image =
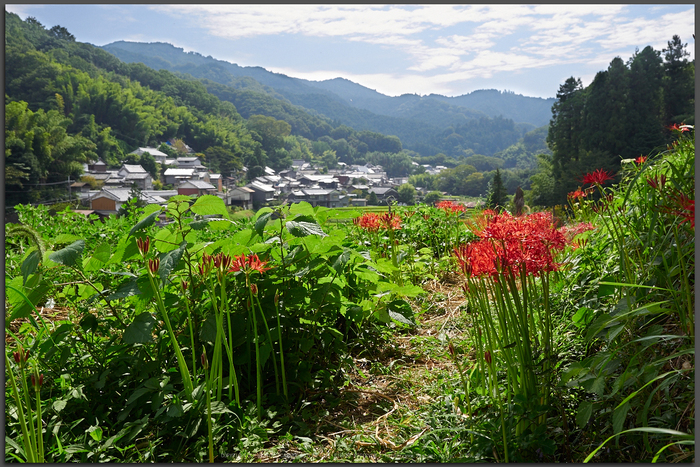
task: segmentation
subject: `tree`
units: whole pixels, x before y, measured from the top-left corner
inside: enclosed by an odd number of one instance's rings
[[[663,122],[665,126],[674,123],[694,123],[694,61],[690,64],[686,58],[689,54],[686,50],[687,44],[683,44],[679,35],[674,35],[671,41],[667,41],[668,47],[661,50],[664,55],[663,97]]]
[[[425,195],[424,200],[423,198],[424,203],[429,205],[433,205],[442,197],[442,193],[438,191],[431,191]]]
[[[487,200],[487,205],[489,208],[502,210],[505,206],[507,202],[507,192],[503,183],[500,171],[500,169],[497,169],[490,188],[489,194]]]
[[[379,205],[378,197],[374,191],[373,191],[369,193],[368,198],[367,204],[372,206],[376,206]]]
[[[399,202],[405,203],[407,205],[413,205],[415,202],[416,189],[413,185],[406,183],[401,185],[398,189],[398,198]]]

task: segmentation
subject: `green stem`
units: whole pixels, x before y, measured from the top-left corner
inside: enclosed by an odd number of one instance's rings
[[[276,357],[274,351],[273,341],[272,340],[271,335],[267,321],[263,312],[261,304],[259,299],[256,294],[255,299],[262,318],[268,339],[270,343],[272,357],[273,359],[273,365],[275,376],[276,393],[279,395],[279,377]]]
[[[25,417],[24,408],[22,404],[15,378],[10,363],[7,353],[5,353],[6,369],[10,379],[12,389],[12,393],[17,409],[18,417],[22,434],[22,440],[26,459],[28,463],[36,463],[36,452],[33,448],[30,438]]]
[[[37,462],[41,463],[45,462],[44,456],[43,435],[42,411],[41,408],[41,388],[39,382],[39,375],[37,371],[35,371],[35,393],[37,409],[36,408],[37,424],[37,439],[36,437],[37,445]]]
[[[160,291],[156,286],[153,275],[149,268],[148,272],[149,280],[157,302],[160,311],[167,328],[172,344],[175,350],[180,372],[182,377],[188,399],[192,401],[193,386],[187,366],[169,319],[168,315],[166,311]]]
[[[255,349],[256,359],[256,386],[257,384],[256,392],[257,398],[256,403],[258,417],[259,421],[262,417],[262,377],[259,346],[257,328],[257,321],[255,315],[255,310],[253,304],[253,294],[250,285],[248,272],[246,272],[246,287],[248,288],[250,301],[249,312],[251,314],[253,323],[253,329]]]

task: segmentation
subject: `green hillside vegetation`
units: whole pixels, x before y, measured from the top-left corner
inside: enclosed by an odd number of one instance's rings
[[[435,96],[422,97],[408,94],[396,97],[388,97],[341,78],[317,82],[288,77],[284,75],[269,72],[259,67],[244,67],[207,57],[162,43],[139,43],[119,41],[102,47],[122,60],[129,62],[139,61],[155,68],[163,68],[188,74],[195,78],[206,79],[228,86],[240,87],[236,79],[245,76],[259,81],[260,87],[246,86],[251,93],[242,94],[207,84],[208,89],[221,98],[233,102],[239,109],[252,106],[244,104],[243,99],[265,99],[251,94],[262,92],[275,98],[282,96],[289,102],[306,110],[311,114],[327,118],[337,124],[344,124],[359,131],[366,130],[399,137],[405,147],[426,156],[440,152],[457,155],[463,148],[490,155],[511,145],[524,133],[547,122],[553,100],[529,98],[511,93],[490,92],[440,100]],[[485,142],[481,137],[484,127],[499,127],[505,123],[506,138],[494,138],[499,143]],[[486,110],[477,110],[464,105],[473,102]],[[517,128],[520,133],[510,138],[511,127]],[[485,105],[483,96],[487,96],[490,104]],[[518,117],[514,121],[509,112]]]
[[[671,124],[694,124],[694,59],[691,63],[685,57],[689,55],[679,36],[674,36],[665,49],[658,51],[649,46],[635,53],[627,62],[616,56],[606,70],[598,72],[590,85],[584,88],[580,80],[572,77],[560,86],[553,112],[547,142],[553,153],[551,158],[543,162],[543,170],[548,171],[553,183],[536,184],[534,198],[536,203],[546,205],[566,203],[566,194],[580,186],[581,176],[592,168],[600,168],[615,173],[619,172],[621,161],[664,150],[673,139]]]

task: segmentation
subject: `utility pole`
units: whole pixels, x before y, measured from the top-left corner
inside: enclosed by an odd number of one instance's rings
[[[68,182],[69,200],[69,205],[72,200],[71,185],[71,180],[69,175],[68,177]]]

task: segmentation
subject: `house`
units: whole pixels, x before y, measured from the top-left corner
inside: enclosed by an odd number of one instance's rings
[[[210,183],[216,187],[216,191],[218,192],[222,192],[223,190],[223,178],[221,174],[209,174],[209,183]]]
[[[228,192],[227,196],[229,200],[229,204],[232,206],[238,206],[243,208],[247,210],[252,208],[252,197],[255,192],[256,191],[248,187],[235,187]]]
[[[169,168],[164,171],[163,176],[165,180],[165,184],[176,186],[182,182],[187,180],[196,179],[196,169],[192,168]]]
[[[88,171],[92,173],[105,173],[107,169],[107,167],[106,163],[101,160],[98,160],[98,161],[92,164],[88,164],[87,167]]]
[[[153,156],[157,163],[165,164],[165,161],[170,157],[168,155],[162,152],[155,148],[149,147],[140,147],[130,153],[131,154],[141,155],[145,153],[149,153],[152,157]]]
[[[275,191],[273,187],[269,185],[255,181],[253,181],[245,186],[255,191],[252,195],[252,200],[255,206],[259,206],[263,204],[271,201],[274,199]]]
[[[302,189],[297,191],[293,191],[287,196],[287,201],[291,203],[306,201],[314,207],[319,206],[330,208],[340,207],[349,205],[348,204],[347,196],[341,201],[341,194],[338,190],[318,189]]]
[[[127,186],[134,184],[139,188],[143,190],[148,190],[153,188],[153,177],[140,165],[132,165],[124,164],[117,173],[123,180],[123,184]]]
[[[183,195],[195,195],[199,196],[207,194],[214,194],[216,191],[216,187],[205,181],[201,180],[187,180],[179,184],[177,190],[178,194]]]
[[[380,204],[387,204],[387,201],[394,201],[398,200],[398,192],[394,189],[390,187],[374,187],[369,190],[369,193],[375,193]]]
[[[182,169],[187,168],[199,168],[203,166],[199,157],[178,157],[176,160],[177,166]]]
[[[90,199],[90,208],[100,214],[116,214],[125,202],[126,203],[131,198],[132,192],[130,189],[122,188],[104,188]],[[142,192],[139,198],[148,204],[162,204],[166,202],[164,198],[157,196],[153,196]]]

